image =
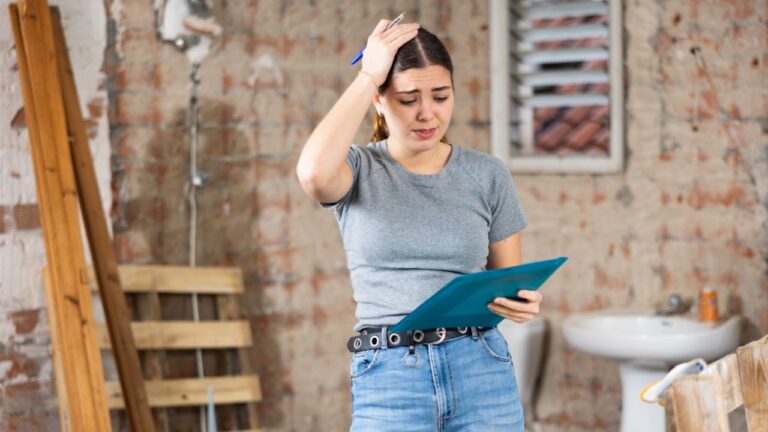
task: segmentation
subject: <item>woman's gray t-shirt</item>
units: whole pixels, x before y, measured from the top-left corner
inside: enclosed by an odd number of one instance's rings
[[[454,145],[447,163],[439,173],[428,175],[416,174],[407,170],[390,156],[385,140],[364,146],[352,145],[345,159],[353,174],[353,183],[348,193],[338,202],[321,206],[334,210],[347,258],[351,281],[357,306],[355,330],[374,325],[394,325],[457,275],[485,270],[490,243],[505,239],[526,227],[527,219],[518,201],[512,177],[502,161],[492,155]]]

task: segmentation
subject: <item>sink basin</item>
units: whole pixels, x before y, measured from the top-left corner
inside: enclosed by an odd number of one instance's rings
[[[565,339],[571,346],[584,352],[620,361],[619,370],[622,386],[622,399],[621,432],[665,432],[665,410],[656,404],[645,403],[638,397],[645,387],[662,379],[671,366],[697,358],[712,361],[734,351],[738,346],[740,334],[740,317],[735,316],[715,324],[704,323],[682,316],[658,316],[646,313],[601,311],[597,313],[579,314],[566,318],[562,324]]]
[[[735,350],[738,346],[740,327],[740,317],[736,316],[717,324],[703,323],[683,316],[658,316],[634,312],[603,312],[574,315],[566,318],[563,324],[564,337],[570,345],[585,352],[617,360],[644,363],[675,364],[700,357],[708,361],[717,359]]]

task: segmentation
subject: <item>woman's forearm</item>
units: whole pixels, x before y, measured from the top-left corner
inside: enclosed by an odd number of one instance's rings
[[[310,182],[320,185],[329,183],[338,175],[354,137],[371,104],[372,98],[377,90],[372,79],[361,72],[353,81],[311,134],[304,146],[297,165],[297,175],[302,182]]]

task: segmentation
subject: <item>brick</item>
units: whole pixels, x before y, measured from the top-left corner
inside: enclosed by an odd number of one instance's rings
[[[657,48],[659,69],[658,70],[659,76],[664,84],[672,86],[693,81],[694,84],[698,83],[698,88],[709,90],[712,84],[711,79],[718,83],[727,81],[732,76],[731,67],[732,62],[727,56],[723,56],[720,52],[726,52],[721,42],[704,32],[693,31],[684,33],[679,31],[665,35],[669,40],[669,45]],[[695,54],[690,50],[698,49]]]
[[[208,126],[199,129],[198,142],[199,155],[216,160],[230,160],[234,158],[244,158],[251,159],[257,157],[257,143],[252,128],[230,126]]]
[[[118,261],[125,262],[149,262],[153,257],[152,251],[148,240],[146,234],[136,231],[118,232],[114,234],[114,242]]]
[[[188,100],[191,87],[191,80],[190,76],[192,72],[191,67],[185,57],[178,54],[170,58],[164,58],[154,63],[149,72],[152,83],[152,89],[158,92],[163,93],[167,96],[175,96],[181,100]],[[199,72],[199,78],[201,82],[208,77]]]
[[[215,126],[228,126],[232,127],[237,124],[247,123],[251,121],[252,112],[250,95],[245,92],[233,92],[226,95],[213,98],[200,99],[199,110],[198,123],[200,127],[209,128]]]
[[[695,209],[700,210],[707,207],[716,207],[735,208],[747,210],[753,209],[757,205],[754,194],[751,193],[751,184],[742,184],[734,183],[725,185],[719,184],[708,184],[704,183],[700,185],[694,185],[689,192],[687,199],[688,205]]]
[[[117,96],[117,103],[112,122],[119,125],[164,126],[179,126],[187,124],[187,104],[158,94],[148,94],[124,93]]]
[[[138,28],[136,29],[124,29],[119,33],[120,39],[118,46],[118,51],[123,58],[127,58],[134,62],[142,62],[153,61],[156,57],[155,50],[160,48],[161,42],[157,40],[155,29],[149,28]]]
[[[265,157],[275,158],[280,159],[298,155],[312,132],[312,128],[305,126],[291,126],[278,128],[269,127],[263,128],[253,128],[252,133],[258,143],[258,153]],[[291,174],[295,171],[291,169],[287,174]],[[296,166],[291,163],[291,167]]]
[[[33,309],[31,310],[26,310],[16,311],[9,314],[9,319],[13,322],[16,334],[19,335],[26,335],[34,331],[38,324],[40,311],[39,309]]]
[[[169,202],[183,195],[184,186],[187,181],[188,173],[185,159],[177,156],[174,160],[158,161],[123,162],[115,171],[117,179],[120,200],[129,201],[134,199],[161,196],[165,196]]]
[[[155,82],[152,72],[154,68],[154,62],[135,62],[127,61],[121,63],[117,66],[113,76],[114,86],[109,90],[120,92],[147,92],[153,90]]]
[[[218,3],[214,5],[214,13],[220,25],[225,29],[233,31],[249,31],[253,29],[259,21],[268,22],[266,14],[279,8],[259,7],[258,3],[246,0],[236,0],[223,3]]]
[[[186,128],[180,127],[155,128],[147,127],[124,127],[113,129],[112,138],[115,143],[115,151],[117,156],[126,161],[161,160],[173,160],[185,156],[189,149],[189,132]],[[199,144],[202,148],[204,141],[202,131]]]
[[[120,7],[116,9],[120,15],[116,17],[124,28],[140,30],[154,29],[156,25],[155,10],[144,2],[128,0],[120,2]]]
[[[636,9],[641,7],[647,11],[653,8],[658,8],[658,13],[661,17],[661,22],[656,22],[652,27],[654,30],[660,27],[666,29],[683,30],[688,29],[697,23],[692,22],[693,18],[691,14],[691,6],[686,2],[668,1],[670,2],[652,3],[653,2],[629,4],[626,8],[627,12],[635,15]]]
[[[723,36],[722,43],[723,51],[726,55],[751,54],[755,55],[763,52],[768,43],[768,30],[763,22],[744,25],[733,25],[729,27]]]
[[[729,110],[732,115],[737,118],[760,118],[768,116],[768,92],[764,89],[759,90],[756,88],[740,88],[733,90],[723,92],[720,99],[722,107]]]

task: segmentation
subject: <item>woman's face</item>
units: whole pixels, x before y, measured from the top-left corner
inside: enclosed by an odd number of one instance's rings
[[[424,68],[412,68],[393,75],[389,86],[383,95],[374,96],[374,102],[378,111],[384,115],[389,131],[390,141],[395,141],[397,145],[403,145],[413,151],[422,151],[432,149],[446,133],[453,113],[454,97],[450,72],[443,66],[432,65]]]

